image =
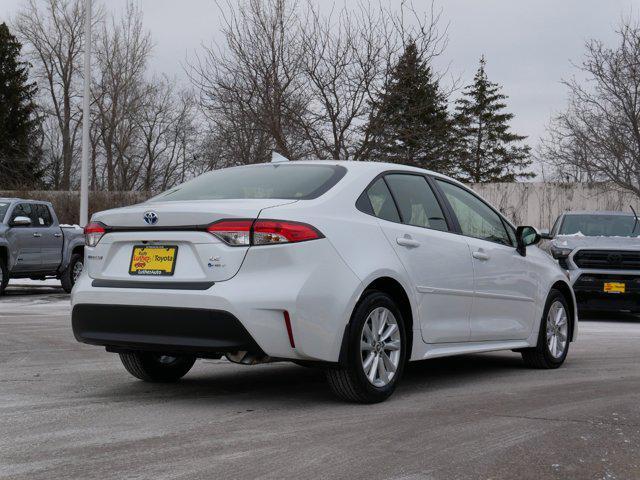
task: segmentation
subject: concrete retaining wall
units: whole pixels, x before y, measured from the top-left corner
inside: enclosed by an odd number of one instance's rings
[[[630,203],[640,212],[640,203],[637,198],[631,194],[621,192],[608,184],[565,184],[543,183],[495,183],[470,185],[476,192],[495,206],[517,225],[531,225],[541,228],[550,228],[556,217],[565,210],[620,210],[629,211]],[[77,223],[79,204],[79,194],[75,192],[43,191],[0,191],[0,197],[16,197],[38,199],[52,202],[60,218],[63,223]],[[147,199],[150,195],[143,192],[91,192],[90,197],[90,212],[139,203]]]

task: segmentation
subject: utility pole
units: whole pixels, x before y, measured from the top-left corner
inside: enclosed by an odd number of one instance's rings
[[[81,181],[80,192],[80,226],[84,227],[88,223],[89,179],[90,133],[90,97],[91,63],[91,37],[92,7],[92,0],[85,0],[85,33],[84,72],[83,118],[82,133]]]

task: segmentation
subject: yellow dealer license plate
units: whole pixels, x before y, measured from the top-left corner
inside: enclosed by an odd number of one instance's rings
[[[131,275],[168,276],[173,275],[176,263],[178,246],[149,245],[143,246],[134,246],[131,259],[129,271]]]
[[[625,283],[615,282],[607,282],[605,283],[604,284],[604,292],[611,293],[625,293],[626,289],[626,287]]]

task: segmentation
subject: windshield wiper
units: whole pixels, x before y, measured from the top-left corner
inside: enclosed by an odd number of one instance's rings
[[[636,212],[632,205],[630,205],[630,209],[631,209],[634,215],[634,225],[631,232],[631,235],[633,235],[638,224],[638,217]]]

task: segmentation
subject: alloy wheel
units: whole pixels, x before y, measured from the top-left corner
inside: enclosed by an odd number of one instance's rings
[[[390,310],[384,307],[378,307],[371,312],[364,323],[361,335],[361,357],[363,370],[370,383],[376,387],[384,387],[392,381],[398,368],[401,357],[401,339],[400,332],[396,318]]]
[[[568,319],[566,310],[561,301],[555,301],[551,306],[547,315],[546,326],[546,336],[548,348],[552,356],[557,359],[562,357],[566,349],[568,338]]]

